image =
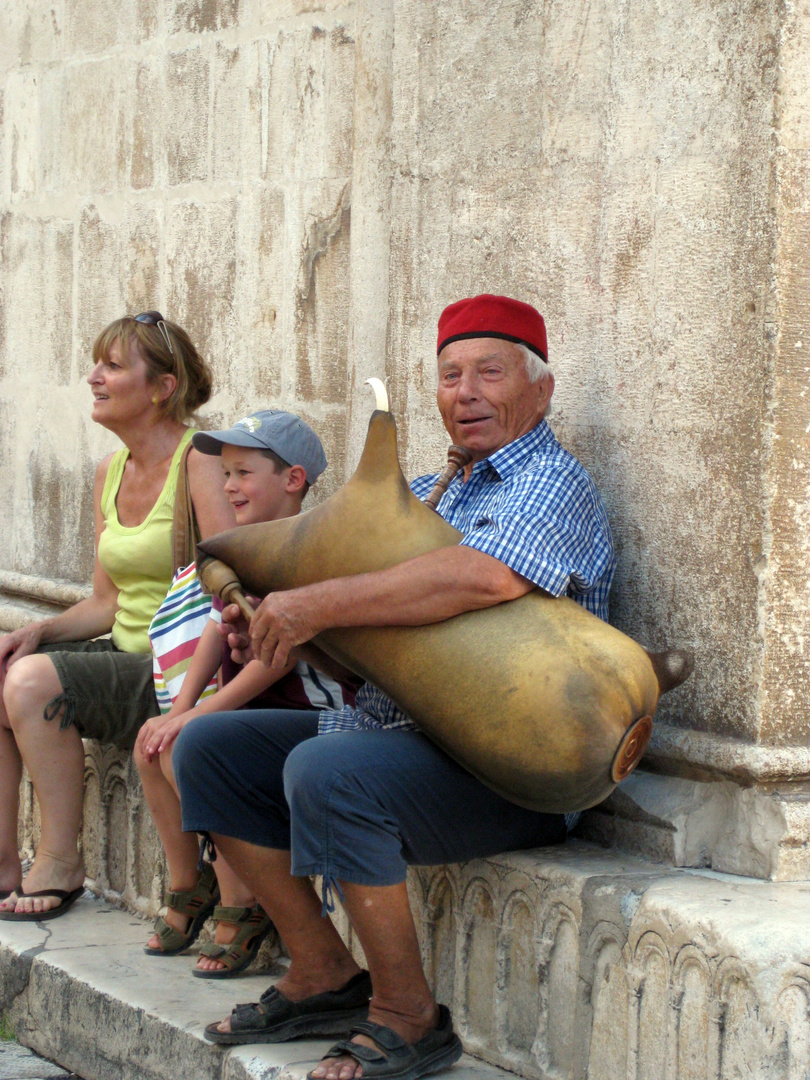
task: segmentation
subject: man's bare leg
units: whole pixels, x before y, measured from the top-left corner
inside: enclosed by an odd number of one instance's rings
[[[309,879],[290,876],[290,851],[260,847],[230,837],[213,836],[216,847],[223,854],[236,874],[254,893],[259,902],[274,922],[290,956],[290,967],[276,985],[280,992],[293,1001],[299,1001],[324,991],[341,989],[360,970],[330,920],[321,916],[321,903]],[[223,1032],[230,1031],[230,1020],[226,1019],[218,1027]]]
[[[40,654],[23,657],[9,669],[4,684],[4,700],[12,732],[20,755],[28,770],[39,803],[41,816],[41,839],[33,865],[24,882],[27,893],[53,888],[69,891],[81,887],[84,880],[84,867],[77,849],[83,806],[84,748],[80,737],[74,726],[61,730],[59,715],[50,721],[43,720],[44,709],[63,689],[50,657]],[[48,911],[62,903],[56,895],[29,899],[20,897],[15,908],[18,912]],[[0,907],[9,910],[8,904]]]
[[[341,881],[346,912],[362,946],[368,963],[373,989],[369,1010],[369,1020],[391,1028],[408,1043],[414,1043],[436,1027],[438,1020],[438,1008],[425,978],[418,941],[405,883],[391,886],[363,886]],[[362,1066],[350,1057],[324,1059],[312,1072],[313,1076],[327,1080],[351,1080],[362,1076]],[[353,1041],[378,1048],[373,1041],[358,1034]]]
[[[22,768],[19,752],[4,709],[0,701],[0,892],[12,891],[21,882],[21,866],[18,848],[18,822],[19,790]],[[0,902],[0,910],[12,910],[16,902],[16,894],[12,893],[5,903]]]

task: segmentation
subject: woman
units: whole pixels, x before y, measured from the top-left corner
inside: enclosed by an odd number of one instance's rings
[[[94,366],[88,378],[94,397],[92,419],[118,435],[125,447],[104,459],[96,469],[94,493],[96,553],[92,595],[53,619],[31,624],[0,638],[0,918],[41,919],[62,915],[82,892],[85,868],[77,849],[82,814],[84,757],[82,736],[131,748],[142,722],[158,713],[147,629],[172,577],[172,522],[176,484],[184,448],[192,436],[186,419],[211,396],[211,373],[183,329],[154,311],[113,321],[93,345]],[[188,478],[199,530],[204,537],[235,526],[235,518],[224,494],[219,460],[192,450],[188,457]],[[41,838],[35,859],[23,884],[17,842],[18,797],[22,763],[27,767],[41,810]],[[111,632],[111,639],[93,640]]]

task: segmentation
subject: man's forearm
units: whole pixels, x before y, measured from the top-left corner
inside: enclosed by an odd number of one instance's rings
[[[392,626],[423,625],[441,621],[463,612],[487,607],[521,596],[535,587],[531,583],[494,558],[469,548],[458,546],[428,553],[386,570],[343,578],[338,578],[283,592],[271,593],[261,602],[250,623],[250,638],[253,655],[278,671],[287,661],[290,650],[330,628],[361,626]]]
[[[466,611],[489,607],[524,594],[533,588],[532,584],[492,557],[467,547],[456,546],[429,553],[385,570],[317,583],[299,590],[301,601],[311,607],[312,615],[321,628],[360,626],[421,625],[441,621]]]

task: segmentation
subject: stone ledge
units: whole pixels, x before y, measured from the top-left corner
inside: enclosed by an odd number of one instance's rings
[[[806,782],[743,786],[727,780],[706,782],[637,770],[602,803],[583,816],[576,833],[584,839],[659,863],[679,867],[707,867],[721,872],[777,881],[804,881],[810,879],[810,785]]]
[[[410,878],[426,969],[440,999],[450,1004],[466,1050],[490,1065],[468,1061],[454,1069],[453,1079],[497,1075],[494,1065],[536,1080],[657,1080],[674,1075],[723,1080],[732,1075],[784,1080],[810,1075],[810,883],[770,883],[704,871],[667,869],[576,842],[557,849],[509,854],[460,866],[419,869]],[[191,979],[192,956],[156,960],[141,951],[148,929],[140,919],[85,896],[67,918],[39,925],[0,922],[0,988],[20,1041],[91,1080],[172,1080],[181,1075],[213,1080],[267,1080],[283,1075],[299,1079],[325,1044],[313,1042],[243,1048],[225,1053],[201,1040],[204,1023],[228,1012],[236,1000],[256,1000],[271,976],[267,972],[221,983]]]
[[[153,958],[142,952],[149,928],[142,920],[85,894],[66,918],[39,924],[0,922],[0,1010],[7,1010],[18,1041],[90,1080],[174,1080],[193,1077],[197,1080],[300,1080],[333,1040],[309,1040],[263,1047],[253,1046],[225,1051],[203,1040],[203,1024],[229,1013],[236,1000],[256,1000],[271,980],[272,971],[217,983],[192,978],[193,957]],[[453,1070],[453,1080],[500,1080],[500,1070],[465,1057]]]

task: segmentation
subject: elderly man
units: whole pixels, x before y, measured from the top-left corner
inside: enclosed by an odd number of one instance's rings
[[[285,1040],[305,1035],[349,1033],[309,1075],[314,1080],[350,1080],[363,1076],[412,1080],[452,1064],[462,1052],[447,1009],[435,1003],[424,976],[405,884],[406,864],[441,864],[564,840],[564,817],[533,812],[507,802],[467,773],[428,740],[385,694],[368,684],[358,694],[356,707],[318,714],[240,713],[201,718],[182,731],[174,757],[186,829],[208,833],[271,916],[290,954],[290,970],[255,1004],[238,1006],[229,1018],[205,1029],[210,1040],[223,1044]],[[453,442],[472,451],[472,461],[444,494],[437,510],[464,534],[458,547],[440,549],[384,571],[324,582],[266,597],[251,623],[252,650],[271,666],[284,666],[291,650],[328,628],[367,625],[422,625],[517,598],[535,588],[572,597],[604,619],[615,562],[607,518],[595,486],[578,462],[560,446],[544,418],[553,390],[543,319],[533,307],[505,297],[481,296],[450,305],[439,318],[437,406]],[[336,892],[364,950],[369,970],[362,973],[323,911],[308,876],[323,876],[325,909]],[[419,477],[411,487],[425,498],[435,477]]]

